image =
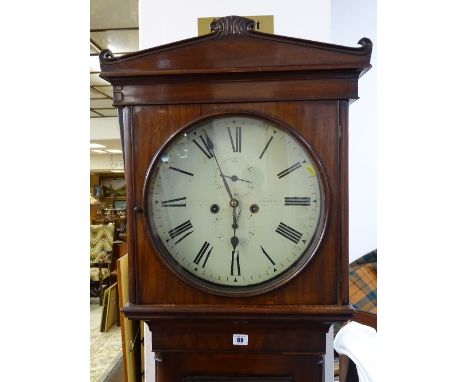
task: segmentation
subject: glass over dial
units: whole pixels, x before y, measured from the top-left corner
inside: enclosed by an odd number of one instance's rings
[[[324,224],[324,185],[318,162],[312,152],[288,129],[261,117],[241,115],[225,115],[201,121],[175,135],[154,158],[145,185],[145,221],[154,245],[166,262],[179,276],[202,289],[220,294],[235,295],[260,293],[282,284],[302,269],[315,252],[321,238]]]

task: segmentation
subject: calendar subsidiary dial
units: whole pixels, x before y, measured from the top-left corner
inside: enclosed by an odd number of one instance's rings
[[[291,279],[308,263],[318,248],[326,224],[327,184],[320,162],[310,147],[288,127],[262,116],[245,114],[214,116],[194,123],[175,134],[155,155],[148,170],[144,190],[145,225],[157,252],[174,272],[185,281],[208,292],[229,296],[251,295],[263,293],[279,286]]]

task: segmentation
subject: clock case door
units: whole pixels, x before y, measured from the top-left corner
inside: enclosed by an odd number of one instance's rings
[[[129,273],[129,304],[124,310],[129,317],[146,320],[191,315],[200,317],[222,315],[255,317],[268,312],[275,317],[293,315],[339,321],[349,318],[352,312],[348,304],[348,104],[358,98],[358,79],[370,66],[372,43],[367,39],[360,39],[358,47],[346,47],[252,31],[251,20],[237,17],[227,17],[217,21],[211,34],[145,50],[115,58],[110,51],[101,51],[101,76],[113,85],[114,106],[118,107],[123,142],[127,189]],[[173,134],[194,121],[223,113],[251,113],[277,120],[295,130],[310,146],[321,161],[328,184],[328,218],[322,242],[316,253],[304,269],[287,283],[266,293],[249,297],[225,297],[202,291],[183,281],[167,268],[151,244],[143,219],[143,188],[147,170],[154,155]]]

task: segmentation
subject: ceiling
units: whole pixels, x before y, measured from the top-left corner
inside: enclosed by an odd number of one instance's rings
[[[110,49],[117,56],[139,50],[138,0],[90,0],[90,58],[90,118],[96,118],[117,117],[117,109],[112,106],[112,88],[110,84],[99,77],[100,69],[98,56],[100,51],[104,49]]]

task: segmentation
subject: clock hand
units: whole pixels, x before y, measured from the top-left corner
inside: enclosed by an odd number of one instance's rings
[[[233,208],[233,224],[232,226],[234,231],[233,233],[233,237],[231,237],[231,243],[233,247],[233,251],[235,251],[238,244],[239,244],[239,240],[237,236],[236,235],[236,231],[238,227],[238,224],[237,224],[241,211],[240,209],[239,212],[236,217],[236,208]]]
[[[240,275],[239,250],[237,250],[237,257],[236,254],[236,249],[239,243],[239,239],[236,235],[236,229],[238,228],[238,224],[237,223],[240,216],[241,210],[239,210],[239,212],[236,216],[236,207],[234,207],[233,210],[233,225],[232,225],[234,232],[233,236],[231,239],[231,243],[233,247],[231,262],[231,276],[235,276],[234,271],[235,264],[236,264],[237,272],[237,276],[241,276]]]
[[[226,190],[232,202],[233,198],[234,200],[232,193],[226,180],[223,175],[220,165],[216,156],[214,152],[214,146],[205,129],[203,129],[204,132],[207,139],[207,143],[208,147],[216,162],[218,169],[220,173]]]
[[[244,182],[253,183],[253,182],[239,178],[235,175],[231,176],[225,175],[221,173],[221,175],[222,177],[232,179],[230,180],[235,181],[239,180]]]
[[[239,238],[238,240],[237,236],[233,236],[231,239],[231,243],[233,247],[233,252],[235,252],[236,248],[239,243]]]
[[[238,200],[234,199],[232,193],[228,184],[222,171],[218,160],[214,151],[214,146],[206,131],[207,130],[203,130],[207,139],[207,143],[209,150],[213,156],[215,160],[226,190],[230,198],[230,205],[233,209],[233,224],[232,226],[234,230],[233,236],[231,238],[231,243],[233,247],[232,255],[231,270],[231,274],[233,275],[234,268],[234,264],[235,252],[237,247],[239,243],[239,239],[236,235],[236,230],[238,227],[237,222],[241,212],[239,209],[239,214],[236,214],[236,209],[238,205]],[[237,252],[237,269],[239,276],[240,274],[239,255]]]

